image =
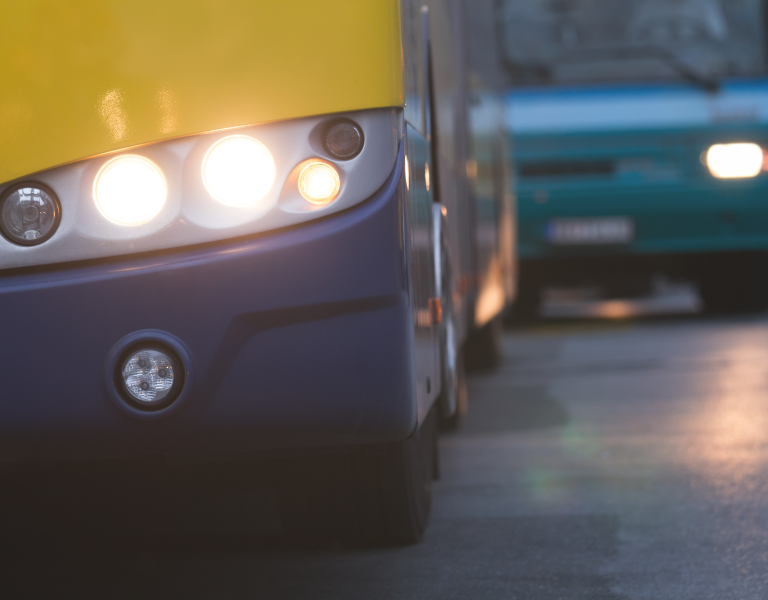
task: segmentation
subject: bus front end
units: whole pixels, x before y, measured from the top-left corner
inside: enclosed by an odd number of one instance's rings
[[[0,452],[5,459],[237,453],[266,447],[342,445],[403,440],[419,424],[412,339],[414,326],[403,215],[404,136],[399,3],[382,0],[355,5],[345,2],[200,2],[62,3],[43,1],[3,4],[0,11],[9,29],[0,64],[5,85],[0,95],[0,310],[3,316],[0,356],[4,383],[0,398]],[[343,31],[350,51],[342,61],[322,58],[328,30]]]
[[[768,178],[765,158],[768,145],[768,82],[765,78],[765,4],[760,0],[659,2],[651,0],[622,3],[575,2],[562,10],[523,0],[507,0],[501,7],[507,41],[502,51],[515,84],[508,97],[508,124],[514,134],[520,211],[519,238],[524,300],[530,310],[546,286],[594,285],[610,296],[626,297],[650,292],[655,277],[696,280],[707,306],[716,308],[734,300],[754,302],[768,300],[768,287],[761,283],[768,271]]]

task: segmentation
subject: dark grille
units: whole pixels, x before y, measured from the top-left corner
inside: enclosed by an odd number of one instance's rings
[[[520,177],[533,178],[556,177],[566,177],[600,175],[611,175],[615,173],[615,165],[613,161],[604,160],[606,161],[570,161],[548,162],[534,162],[521,164],[519,168]]]

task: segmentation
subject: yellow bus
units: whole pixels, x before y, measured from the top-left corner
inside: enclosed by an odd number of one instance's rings
[[[458,1],[338,0],[218,1],[1,0],[0,19],[7,25],[0,53],[0,311],[3,317],[0,357],[6,376],[0,406],[0,455],[17,460],[128,458],[149,455],[167,457],[254,456],[288,450],[295,458],[279,477],[285,527],[323,527],[348,541],[409,543],[421,538],[430,510],[430,483],[437,471],[437,422],[457,423],[464,409],[461,351],[473,330],[479,332],[480,349],[497,341],[492,327],[511,298],[509,259],[497,239],[495,253],[478,260],[476,193],[487,161],[504,162],[503,156],[473,155],[471,139],[489,140],[488,129],[473,138],[464,83],[467,67],[462,25],[467,7]],[[506,191],[497,186],[500,208],[483,227],[508,232],[511,215]]]

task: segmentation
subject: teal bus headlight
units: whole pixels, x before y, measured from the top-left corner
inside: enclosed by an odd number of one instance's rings
[[[706,163],[712,175],[717,178],[749,178],[757,176],[763,169],[764,159],[763,149],[759,145],[752,143],[732,143],[728,144],[717,144],[710,147],[706,154]]]

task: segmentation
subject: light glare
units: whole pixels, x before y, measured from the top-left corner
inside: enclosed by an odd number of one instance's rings
[[[756,144],[750,143],[735,143],[731,144],[717,144],[709,148],[706,157],[706,161],[712,175],[718,178],[744,178],[755,177],[762,171],[764,158],[762,148]]]
[[[159,214],[165,203],[167,195],[166,182],[158,166],[148,159],[137,155],[125,155],[116,158],[104,165],[96,178],[94,186],[94,197],[98,208],[107,219],[117,224],[128,226],[140,225],[151,220]]]
[[[261,142],[246,136],[232,136],[223,139],[212,146],[205,158],[203,166],[203,180],[208,191],[215,199],[224,204],[232,206],[247,206],[263,199],[272,187],[275,177],[275,164],[271,153]]]
[[[326,204],[332,201],[338,194],[340,190],[340,178],[335,168],[329,164],[318,160],[314,160],[307,163],[300,172],[298,180],[298,184],[300,192],[305,199],[311,203],[316,204]]]

